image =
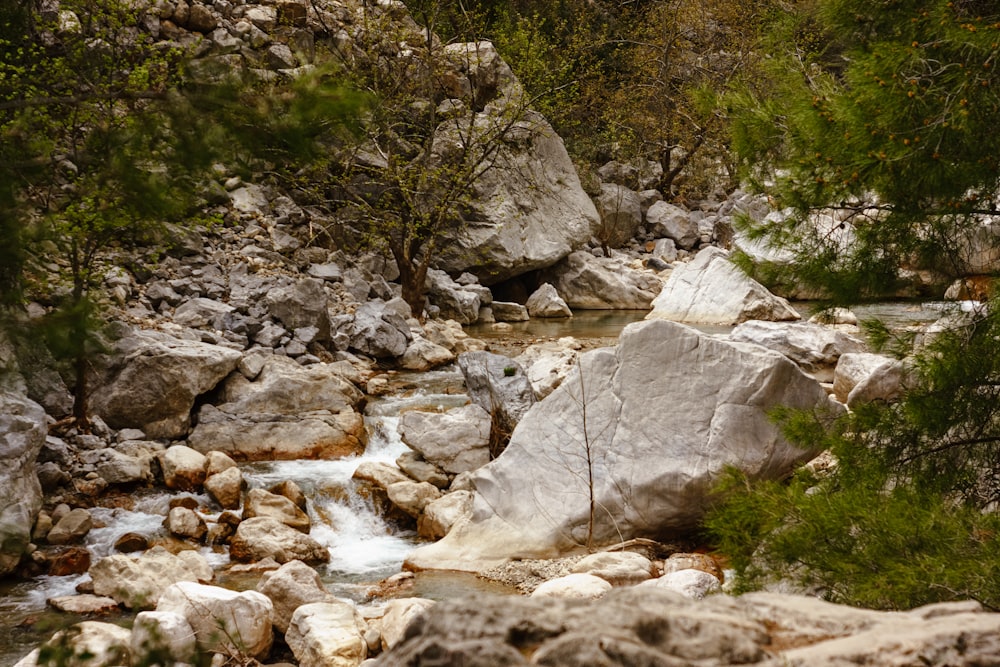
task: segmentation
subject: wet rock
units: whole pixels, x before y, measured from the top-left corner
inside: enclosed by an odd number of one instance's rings
[[[272,558],[279,563],[285,563],[292,560],[299,560],[311,564],[328,562],[330,557],[329,552],[314,539],[298,531],[271,517],[255,517],[240,522],[230,544],[230,555],[233,560],[244,562],[260,561],[266,558]]]
[[[206,493],[224,509],[238,509],[241,503],[244,480],[242,472],[236,467],[232,467],[210,476],[206,480],[204,486]]]
[[[288,526],[308,535],[311,525],[310,519],[307,514],[288,498],[260,489],[251,489],[247,495],[243,513],[243,520],[258,517],[269,517],[275,519]]]
[[[168,531],[172,534],[182,538],[189,538],[196,541],[201,541],[204,537],[207,531],[207,526],[205,521],[202,517],[192,510],[182,507],[175,507],[169,511],[164,523]]]
[[[62,576],[83,574],[87,572],[91,565],[91,554],[85,547],[70,547],[47,556],[47,573],[52,576]]]
[[[46,540],[53,545],[63,545],[81,541],[89,532],[94,525],[92,515],[86,508],[75,508],[57,521],[47,535]]]

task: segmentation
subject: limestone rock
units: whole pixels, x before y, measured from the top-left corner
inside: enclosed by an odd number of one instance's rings
[[[117,667],[130,664],[130,645],[131,631],[114,624],[95,621],[83,621],[58,632],[44,645],[58,649],[62,647],[75,656],[91,656],[83,660],[75,660],[69,664],[82,667]]]
[[[738,325],[729,335],[732,341],[755,343],[782,353],[803,368],[806,372],[813,373],[821,381],[833,381],[833,370],[842,354],[864,352],[867,347],[862,340],[832,327],[815,323],[795,322],[777,322],[753,320]]]
[[[120,554],[105,557],[96,562],[88,571],[93,582],[95,594],[111,597],[130,609],[149,609],[155,607],[160,596],[166,588],[176,582],[185,581],[198,582],[204,574],[180,557],[172,554],[162,547],[154,547],[136,559]],[[205,559],[192,551],[190,558]],[[211,568],[203,563],[210,573]]]
[[[382,627],[381,638],[383,650],[387,650],[399,644],[404,638],[406,629],[413,621],[435,605],[434,601],[421,598],[403,598],[391,600],[387,603],[385,613],[382,619]]]
[[[162,611],[143,611],[137,615],[133,624],[130,641],[133,656],[148,656],[154,654],[163,658],[168,658],[177,663],[195,663],[197,656],[197,644],[193,628],[183,616],[174,612]]]
[[[675,242],[676,246],[688,250],[692,249],[699,243],[699,231],[697,221],[693,219],[690,213],[675,205],[663,201],[659,201],[651,205],[646,214],[646,222],[652,234],[658,238],[667,238]]]
[[[816,453],[798,449],[787,442],[767,415],[774,405],[823,410],[830,403],[823,388],[783,355],[757,346],[720,340],[683,325],[655,320],[630,324],[622,333],[617,347],[596,350],[583,354],[571,374],[553,393],[527,413],[517,427],[505,452],[471,477],[476,493],[470,520],[458,524],[443,540],[414,550],[406,560],[412,567],[478,570],[510,558],[554,557],[587,544],[612,544],[631,537],[684,531],[698,524],[716,476],[730,464],[757,478],[779,477]],[[593,533],[589,534],[589,472],[595,480],[593,494],[600,511],[594,517]],[[581,415],[585,396],[587,422]]]
[[[853,410],[856,406],[875,401],[891,402],[899,398],[912,378],[912,369],[905,360],[894,360],[891,364],[877,368],[869,375],[857,383],[847,396],[847,406]]]
[[[79,542],[93,528],[93,521],[91,513],[86,508],[75,508],[57,521],[46,537],[48,544],[61,545]]]
[[[350,347],[363,353],[377,358],[398,357],[405,353],[412,336],[405,319],[410,307],[403,303],[384,303],[377,300],[363,302],[355,312],[353,321],[347,333],[350,338]]]
[[[200,451],[222,450],[235,459],[244,460],[279,460],[316,458],[333,459],[363,452],[366,437],[362,416],[353,410],[331,413],[327,411],[315,411],[294,415],[277,415],[270,413],[236,416],[207,405],[200,410],[198,424],[188,439],[188,445]]]
[[[649,559],[640,554],[624,551],[609,551],[587,555],[572,567],[572,573],[586,573],[599,577],[616,586],[633,585],[652,578],[653,564]]]
[[[427,482],[404,481],[389,485],[386,490],[389,500],[399,509],[417,519],[428,504],[441,497],[440,491],[434,486]]]
[[[385,489],[390,485],[399,482],[410,481],[409,477],[400,471],[398,467],[388,463],[376,461],[363,461],[355,470],[353,474],[354,479],[371,483],[380,488]]]
[[[367,647],[364,640],[360,620],[352,603],[336,599],[332,601],[306,604],[298,608],[291,617],[285,637],[286,642],[291,649],[301,667],[358,667],[367,656]]]
[[[293,614],[302,605],[319,602],[333,602],[335,598],[325,587],[315,569],[298,560],[293,560],[286,563],[276,570],[264,573],[256,589],[272,601],[272,623],[281,633],[286,633]]]
[[[598,236],[608,247],[616,248],[622,246],[635,236],[642,224],[642,212],[638,193],[622,185],[611,183],[602,183],[600,192],[594,200],[595,206],[601,219]]]
[[[427,297],[432,304],[437,306],[440,310],[442,318],[454,320],[462,324],[471,324],[477,321],[481,305],[489,305],[483,303],[478,291],[459,284],[452,280],[445,271],[430,269],[427,275]]]
[[[677,592],[689,598],[699,600],[712,593],[717,593],[721,591],[721,583],[718,578],[702,570],[690,569],[683,569],[668,573],[657,579],[646,582],[643,584]]]
[[[235,592],[224,588],[189,582],[180,582],[170,586],[162,593],[156,608],[156,612],[170,612],[184,618],[193,630],[199,651],[262,658],[269,652],[273,641],[271,618],[272,605],[267,597],[256,591]]]
[[[530,319],[529,313],[525,305],[511,302],[503,302],[493,301],[490,305],[495,321],[500,322],[524,322]]]
[[[553,285],[571,309],[628,309],[647,310],[661,288],[661,283],[656,277],[633,269],[626,263],[617,258],[596,257],[589,252],[578,251],[571,254],[562,262],[543,272],[542,279]]]
[[[403,442],[421,454],[424,459],[453,474],[478,469],[490,461],[489,445],[491,421],[488,413],[478,405],[471,404],[440,413],[417,411],[407,411],[401,415],[398,428]]]
[[[530,316],[542,318],[557,318],[572,317],[572,312],[570,308],[550,283],[542,283],[529,297],[525,305]]]
[[[169,532],[173,535],[184,538],[190,538],[196,541],[200,541],[204,537],[207,532],[207,526],[205,520],[194,511],[184,507],[174,507],[169,512],[165,520],[165,524]]]
[[[45,413],[41,406],[20,395],[3,390],[0,394],[0,576],[13,571],[30,541],[32,528],[42,505],[42,491],[36,472],[36,459],[46,442],[47,428]]]
[[[455,355],[452,351],[421,336],[415,336],[400,359],[400,367],[407,370],[420,371],[426,371],[450,362],[454,361]]]
[[[308,535],[311,525],[310,519],[306,513],[287,498],[261,489],[251,489],[247,495],[243,515],[244,520],[255,517],[271,517],[290,527]]]
[[[135,427],[140,429],[150,438],[176,438],[185,436],[190,428],[191,410],[197,397],[211,390],[238,365],[242,353],[228,348],[195,341],[182,340],[160,332],[136,330],[115,342],[112,352],[103,362],[101,372],[92,392],[94,413],[99,414],[113,428]]]
[[[432,501],[425,506],[418,520],[418,534],[423,537],[434,540],[445,536],[458,521],[469,514],[472,508],[472,492],[459,490],[449,493],[436,500]]]
[[[492,285],[523,273],[552,265],[587,242],[599,224],[599,217],[593,203],[582,187],[578,176],[561,139],[540,114],[530,111],[511,129],[510,136],[519,140],[504,143],[497,162],[510,168],[489,170],[476,182],[472,216],[455,240],[439,256],[438,267],[452,273],[469,271],[477,275],[483,284]],[[482,122],[490,122],[485,114]]]
[[[586,573],[575,573],[544,582],[531,593],[531,598],[545,598],[550,597],[580,599],[595,599],[601,597],[612,589],[612,584],[600,577]]]
[[[109,597],[86,594],[76,595],[60,596],[48,599],[47,604],[59,611],[76,614],[108,614],[119,610],[119,605],[115,600]]]
[[[212,299],[198,297],[184,302],[175,309],[173,321],[183,326],[194,328],[210,327],[216,329],[223,329],[222,324],[224,316],[235,311],[233,307]]]
[[[229,467],[206,478],[204,486],[206,492],[224,509],[238,509],[241,502],[244,479],[242,472],[236,467]]]
[[[886,371],[895,364],[896,360],[885,355],[869,353],[853,353],[842,355],[839,359],[834,374],[833,392],[838,400],[846,404],[850,393],[857,385],[869,377]]]
[[[727,253],[719,248],[706,247],[691,262],[675,267],[660,293],[652,302],[652,311],[646,319],[665,319],[679,322],[700,323],[733,324],[755,319],[776,321],[799,320],[799,316],[785,299],[774,296],[761,285],[744,274],[727,259]]]
[[[285,563],[292,560],[301,560],[306,563],[319,563],[328,562],[330,557],[326,548],[312,538],[271,517],[256,517],[241,521],[230,543],[230,555],[234,560],[244,562],[256,562],[270,557],[279,563]]]
[[[174,445],[161,452],[157,456],[163,476],[165,486],[169,489],[185,491],[195,491],[201,489],[206,477],[207,459],[202,453],[184,445]]]
[[[315,327],[317,331],[316,340],[322,342],[330,339],[331,325],[327,305],[328,300],[323,281],[315,278],[306,278],[287,286],[273,288],[267,294],[265,301],[269,314],[291,330],[303,327]]]

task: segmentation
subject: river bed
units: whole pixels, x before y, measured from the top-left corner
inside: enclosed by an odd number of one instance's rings
[[[250,487],[267,487],[285,480],[294,480],[310,499],[309,512],[313,525],[311,535],[330,550],[331,563],[317,568],[324,582],[335,595],[360,602],[367,599],[370,586],[399,571],[405,556],[419,541],[415,533],[396,528],[381,517],[371,502],[354,491],[353,472],[363,461],[392,462],[408,449],[396,432],[400,412],[411,409],[445,410],[467,402],[460,371],[454,365],[425,373],[397,373],[391,378],[398,391],[389,396],[373,398],[364,411],[370,438],[364,455],[333,461],[283,461],[241,465]],[[43,577],[21,582],[0,582],[0,667],[12,665],[55,631],[85,618],[52,611],[45,602],[50,597],[73,594],[86,575],[63,577]],[[614,344],[622,328],[645,317],[645,311],[580,311],[571,319],[536,319],[507,326],[477,325],[466,328],[470,335],[484,340],[494,352],[516,355],[529,344],[573,335],[588,348]],[[170,499],[185,495],[159,489],[137,491],[131,508],[96,508],[92,513],[102,527],[93,529],[85,540],[94,561],[113,552],[114,541],[127,532],[166,537],[162,524]],[[488,590],[511,592],[467,574],[423,573],[403,594],[439,599]],[[948,305],[941,303],[903,303],[865,305],[853,309],[860,319],[878,317],[896,330],[937,320]],[[233,588],[253,588],[259,575],[227,576],[228,555],[204,547],[200,550],[220,574],[220,582]],[[122,613],[100,618],[112,622],[129,623],[132,614]],[[726,334],[732,327],[698,326],[707,333]],[[807,318],[814,304],[799,303],[794,306]],[[207,496],[191,494],[203,508],[212,506]]]

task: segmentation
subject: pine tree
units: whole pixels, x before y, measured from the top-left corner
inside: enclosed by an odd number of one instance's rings
[[[797,14],[781,34],[794,48],[776,57],[768,85],[735,101],[735,145],[746,171],[788,214],[746,231],[796,257],[776,272],[825,290],[835,301],[848,303],[893,291],[904,266],[930,268],[949,278],[967,272],[967,239],[994,214],[1000,187],[1000,139],[993,129],[1000,120],[1000,82],[994,68],[1000,49],[1000,11],[994,2],[927,0],[892,1],[820,0],[814,12]],[[862,405],[830,424],[805,413],[776,414],[792,442],[829,447],[838,463],[831,473],[801,472],[787,482],[758,483],[733,474],[719,489],[725,499],[706,524],[722,551],[730,555],[745,589],[779,578],[794,579],[834,600],[884,608],[902,608],[942,600],[970,598],[1000,608],[996,570],[1000,555],[1000,477],[1000,301],[995,299],[970,313],[954,315],[938,335],[896,346],[912,369],[903,397],[896,402]],[[826,227],[816,221],[823,213],[834,222]],[[874,340],[887,341],[885,328]]]

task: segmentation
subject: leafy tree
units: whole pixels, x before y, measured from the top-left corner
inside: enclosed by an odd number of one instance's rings
[[[882,2],[821,0],[809,11],[793,15],[780,34],[792,48],[776,55],[767,85],[734,101],[737,148],[744,168],[786,211],[786,217],[749,231],[796,257],[782,270],[844,302],[877,296],[895,287],[902,266],[927,266],[951,276],[966,272],[968,237],[994,208],[998,190],[997,138],[990,129],[1000,118],[995,62],[1000,39],[1000,16],[994,3],[917,0]],[[973,312],[953,315],[936,334],[894,341],[912,371],[900,401],[862,405],[831,423],[803,413],[777,414],[792,442],[829,447],[838,463],[831,473],[800,472],[787,482],[760,483],[733,475],[721,487],[725,500],[707,523],[721,550],[731,556],[743,587],[752,588],[778,577],[795,579],[835,600],[885,608],[904,608],[940,600],[974,598],[995,609],[1000,603],[995,566],[1000,555],[997,466],[1000,461],[1000,301],[994,300]],[[892,342],[884,327],[874,327],[876,343]]]
[[[461,233],[485,176],[502,164],[508,147],[536,130],[528,113],[529,100],[512,80],[493,80],[481,73],[493,66],[491,45],[481,42],[458,44],[452,49],[434,33],[444,3],[432,3],[414,17],[421,23],[401,21],[381,9],[367,6],[348,75],[355,86],[369,96],[370,104],[357,141],[341,143],[327,165],[328,173],[318,181],[319,198],[334,210],[339,225],[346,222],[356,231],[354,242],[388,251],[398,266],[403,297],[416,317],[423,313],[428,269],[451,238]],[[470,89],[465,89],[461,70],[469,71]]]

